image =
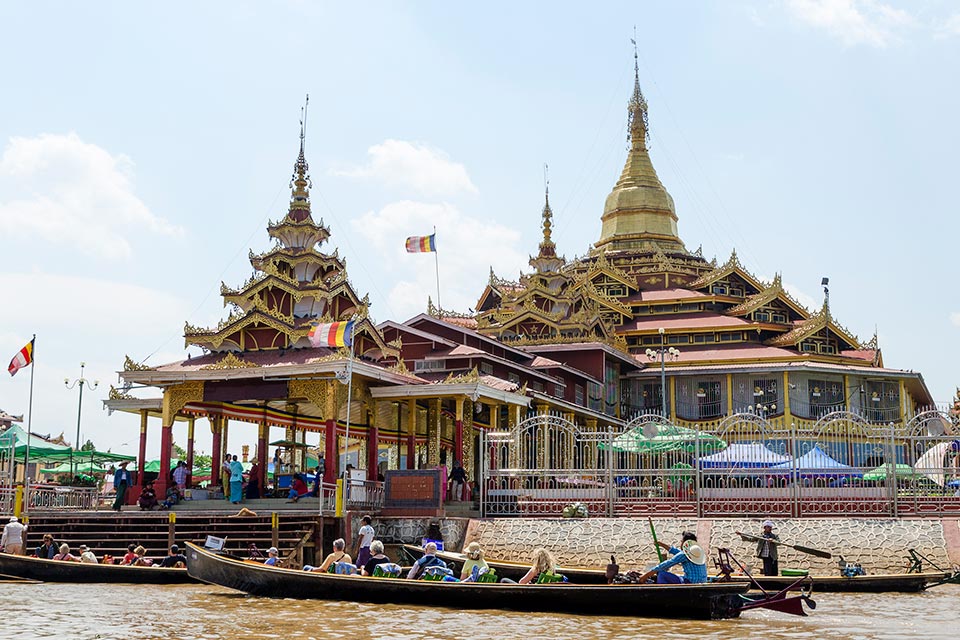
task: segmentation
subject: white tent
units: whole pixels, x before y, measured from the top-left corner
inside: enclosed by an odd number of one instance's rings
[[[778,454],[760,443],[735,443],[730,445],[724,450],[715,454],[699,458],[700,468],[764,468],[788,462],[792,459],[790,456]]]
[[[929,478],[940,486],[944,486],[946,481],[945,474],[945,457],[948,451],[955,451],[960,450],[960,441],[956,440],[939,443],[933,446],[920,457],[914,466],[916,472],[921,473]]]

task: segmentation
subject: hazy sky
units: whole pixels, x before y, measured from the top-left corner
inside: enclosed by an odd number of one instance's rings
[[[638,31],[641,82],[650,106],[653,164],[676,201],[680,232],[688,248],[725,261],[734,247],[752,272],[768,280],[778,271],[802,302],[819,306],[821,276],[830,276],[833,315],[865,341],[877,330],[887,366],[921,371],[937,400],[948,401],[959,383],[960,319],[955,248],[960,229],[956,213],[960,38],[960,5],[949,2],[886,2],[878,0],[797,0],[775,2],[463,3],[177,2],[159,3],[0,3],[0,58],[0,236],[5,256],[0,268],[0,355],[5,363],[35,331],[37,361],[33,429],[74,439],[78,392],[65,390],[62,379],[77,377],[81,360],[101,387],[84,397],[83,432],[101,447],[135,453],[138,419],[100,410],[125,354],[154,365],[184,357],[183,324],[211,325],[224,316],[219,284],[240,285],[251,273],[246,252],[270,247],[264,226],[285,214],[303,94],[310,93],[307,148],[315,218],[325,220],[359,294],[370,293],[374,318],[403,320],[423,310],[435,287],[433,257],[404,253],[403,238],[437,229],[443,306],[464,311],[475,304],[490,271],[515,279],[538,244],[544,162],[549,163],[556,243],[567,258],[584,253],[599,236],[604,199],[620,173],[626,151],[626,103],[632,87],[632,27]],[[16,414],[27,412],[28,370],[0,382],[0,408]],[[253,439],[255,427],[237,425],[231,438]],[[209,431],[202,422],[198,448],[209,451]]]

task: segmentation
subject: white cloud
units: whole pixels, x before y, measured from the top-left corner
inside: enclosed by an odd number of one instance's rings
[[[365,238],[373,254],[378,255],[380,267],[395,283],[387,296],[391,314],[397,320],[401,321],[426,310],[427,297],[431,296],[436,304],[436,279],[433,255],[427,254],[407,254],[404,247],[406,236],[429,234],[436,225],[442,306],[446,309],[465,311],[474,306],[488,278],[490,266],[502,277],[515,278],[529,257],[518,248],[521,238],[519,231],[499,224],[467,216],[449,203],[438,204],[409,201],[399,201],[387,205],[377,212],[371,211],[352,222],[354,231]]]
[[[451,160],[445,152],[424,144],[392,139],[387,139],[383,143],[372,146],[368,150],[369,160],[367,164],[359,167],[333,171],[334,175],[375,179],[391,187],[399,187],[412,189],[418,193],[427,196],[447,197],[461,193],[477,193],[477,189],[470,179],[464,166]]]
[[[956,13],[948,18],[936,27],[935,31],[937,37],[942,38],[956,36],[960,36],[960,13]]]
[[[97,145],[84,142],[74,132],[66,135],[42,134],[33,138],[14,137],[9,140],[0,162],[0,188],[9,195],[0,204],[0,235],[32,242],[41,240],[57,245],[75,246],[81,253],[112,259],[129,258],[133,249],[124,234],[145,232],[168,235],[181,235],[182,229],[153,214],[147,205],[135,195],[132,179],[133,162],[123,154],[114,155]]]
[[[960,312],[954,312],[950,314],[950,320],[953,325],[960,327]]]
[[[866,45],[881,48],[901,41],[900,35],[905,29],[917,26],[917,20],[907,12],[876,0],[787,0],[786,5],[790,13],[799,20],[811,26],[821,29],[838,38],[847,46]]]

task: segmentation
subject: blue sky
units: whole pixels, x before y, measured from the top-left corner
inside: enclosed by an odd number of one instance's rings
[[[81,360],[102,386],[84,398],[83,433],[102,446],[134,452],[137,419],[101,412],[100,403],[126,354],[152,364],[183,358],[182,323],[213,324],[224,315],[218,284],[240,285],[251,273],[246,251],[269,248],[264,225],[285,213],[303,95],[310,93],[307,150],[313,181],[314,216],[328,223],[357,291],[370,293],[374,318],[403,320],[422,310],[435,288],[432,257],[403,253],[403,238],[437,228],[444,308],[472,308],[492,266],[500,276],[515,278],[537,246],[545,162],[549,164],[556,243],[567,258],[582,253],[598,238],[603,201],[621,170],[626,148],[626,104],[632,84],[632,29],[636,24],[642,85],[650,106],[653,162],[676,203],[685,245],[725,261],[734,247],[747,267],[768,280],[778,271],[800,300],[819,305],[821,276],[831,278],[831,307],[839,321],[866,341],[877,328],[886,365],[922,371],[937,400],[948,401],[959,383],[960,302],[956,298],[956,167],[960,6],[949,2],[885,2],[878,0],[792,0],[784,2],[623,3],[489,3],[469,9],[455,3],[169,3],[147,6],[124,3],[3,3],[0,7],[2,74],[0,109],[0,232],[5,254],[0,270],[0,350],[10,355],[38,333],[34,430],[75,437],[77,397],[62,381],[77,376]],[[0,383],[0,409],[26,413],[29,375],[23,372]],[[237,439],[253,440],[253,428],[236,427]]]

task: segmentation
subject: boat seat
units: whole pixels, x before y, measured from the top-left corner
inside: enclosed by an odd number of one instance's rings
[[[537,577],[535,584],[543,584],[560,583],[567,582],[567,578],[560,574],[544,572]]]
[[[373,577],[397,578],[401,575],[402,569],[399,564],[391,563],[381,563],[383,564],[376,565],[373,572]]]

